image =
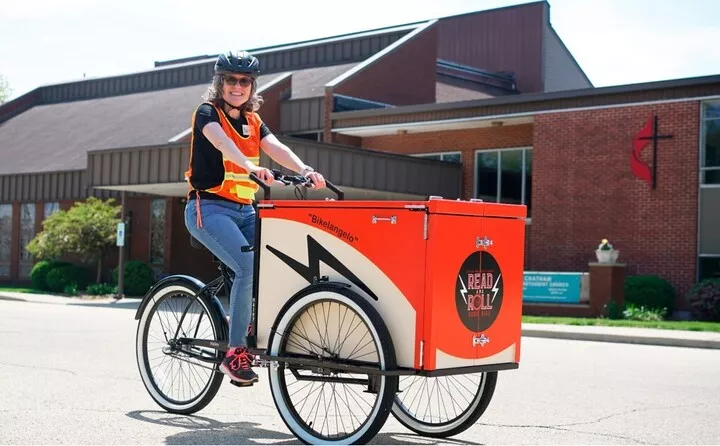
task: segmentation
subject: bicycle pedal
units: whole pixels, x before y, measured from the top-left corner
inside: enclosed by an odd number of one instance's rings
[[[271,361],[262,359],[257,359],[257,358],[253,361],[252,365],[253,367],[257,367],[266,368],[270,366]]]
[[[243,383],[235,381],[231,379],[230,382],[233,385],[239,387],[250,387],[254,385],[254,382]]]

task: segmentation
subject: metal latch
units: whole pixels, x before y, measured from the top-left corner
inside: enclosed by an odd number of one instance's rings
[[[388,221],[392,224],[396,224],[397,222],[397,218],[396,216],[386,217],[380,217],[373,215],[372,218],[372,223],[375,224],[379,221]]]

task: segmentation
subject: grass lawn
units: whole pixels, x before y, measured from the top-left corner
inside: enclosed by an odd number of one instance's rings
[[[703,331],[720,332],[720,322],[679,321],[660,321],[656,322],[627,320],[616,320],[593,318],[550,317],[540,316],[523,316],[522,321],[526,323],[556,324],[573,325],[587,325],[604,326],[627,327],[652,328],[675,330]]]

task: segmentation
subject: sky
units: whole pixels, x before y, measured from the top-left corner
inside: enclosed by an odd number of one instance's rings
[[[521,0],[368,0],[347,2],[324,0],[287,1],[283,0],[250,2],[182,0],[128,0],[108,2],[100,0],[0,0],[0,74],[11,87],[11,100],[42,85],[150,70],[156,61],[219,53],[232,49],[255,48],[330,36],[530,2]],[[720,0],[549,0],[551,24],[595,87],[720,74]]]

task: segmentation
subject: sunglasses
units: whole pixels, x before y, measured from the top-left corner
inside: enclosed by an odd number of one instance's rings
[[[226,85],[233,87],[239,84],[242,87],[249,87],[252,83],[252,79],[248,77],[244,77],[238,78],[231,76],[223,76],[223,80]]]

